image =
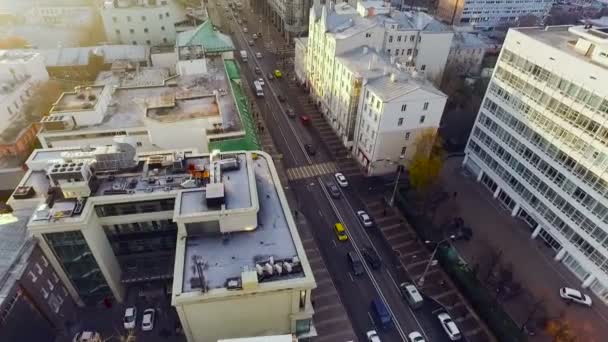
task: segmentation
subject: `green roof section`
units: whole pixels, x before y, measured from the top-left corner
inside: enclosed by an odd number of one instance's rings
[[[209,151],[217,149],[221,151],[259,150],[260,147],[255,120],[254,120],[250,111],[250,106],[247,98],[241,86],[239,68],[237,62],[232,59],[225,59],[224,63],[229,79],[231,88],[235,99],[245,133],[244,137],[220,140],[213,141],[209,142]]]
[[[230,37],[218,31],[216,31],[210,21],[206,21],[195,29],[179,33],[177,37],[177,47],[196,46],[202,46],[204,51],[204,52],[217,53],[232,51],[236,49]]]

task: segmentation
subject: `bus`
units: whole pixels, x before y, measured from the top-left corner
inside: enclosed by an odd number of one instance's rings
[[[264,97],[264,94],[263,89],[259,82],[257,80],[253,82],[257,98],[258,97]]]

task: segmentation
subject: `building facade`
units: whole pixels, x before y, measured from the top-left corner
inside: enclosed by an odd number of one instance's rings
[[[511,1],[477,0],[439,0],[437,7],[437,16],[450,25],[461,25],[484,29],[490,29],[501,26],[517,24],[518,18],[531,15],[542,19],[547,15],[555,0],[523,0],[515,2]]]
[[[469,139],[464,163],[512,214],[521,218],[530,226],[533,238],[542,238],[555,252],[555,259],[560,261],[580,279],[583,288],[588,288],[600,297],[604,302],[608,301],[608,89],[605,85],[608,74],[608,31],[604,29],[587,26],[510,29]]]
[[[292,216],[271,158],[264,152],[247,152],[199,154],[186,150],[137,154],[133,139],[118,139],[114,145],[77,148],[35,150],[27,162],[28,171],[8,203],[17,210],[34,209],[28,229],[38,240],[47,260],[56,270],[71,297],[80,305],[93,305],[110,300],[124,302],[129,288],[161,289],[172,295],[172,301],[188,341],[214,341],[218,339],[273,334],[295,334],[300,337],[315,336],[310,292],[316,285]],[[265,315],[259,315],[260,307],[265,307]],[[239,329],[234,329],[234,321],[239,322]]]
[[[256,11],[264,15],[268,21],[274,25],[283,35],[286,40],[290,40],[297,37],[304,35],[308,29],[309,10],[312,6],[313,0],[251,0],[250,5]]]
[[[477,75],[481,72],[483,61],[487,51],[491,50],[491,46],[475,34],[466,32],[456,32],[454,37],[448,58],[448,66],[453,68],[456,73],[460,75],[471,76]]]
[[[161,45],[174,44],[177,32],[176,24],[182,22],[186,19],[185,11],[179,6],[175,0],[116,0],[114,1],[105,1],[100,10],[102,19],[108,41],[113,44],[152,45]]]

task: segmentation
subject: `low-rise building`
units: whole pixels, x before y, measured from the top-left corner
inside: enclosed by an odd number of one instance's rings
[[[0,341],[32,341],[51,342],[56,340],[58,331],[64,330],[65,326],[76,319],[76,305],[50,263],[37,245],[37,240],[31,237],[26,226],[31,212],[18,211],[10,214],[0,214]]]
[[[540,18],[545,17],[549,12],[555,0],[519,0],[517,3],[508,1],[482,0],[439,0],[437,7],[437,16],[450,25],[465,26],[471,26],[475,28],[486,29],[491,29],[499,26],[512,25],[516,25],[520,18],[531,15]]]
[[[39,241],[45,256],[66,285],[68,293],[81,305],[92,305],[112,299],[124,302],[128,287],[137,287],[171,289],[172,301],[188,341],[213,341],[218,339],[278,334],[294,334],[300,337],[314,336],[313,309],[310,299],[311,291],[316,285],[290,210],[271,157],[260,151],[201,154],[186,150],[136,154],[134,140],[128,137],[117,139],[112,146],[75,147],[35,150],[27,162],[28,171],[8,203],[17,210],[34,209],[27,228]]]
[[[454,68],[454,71],[460,75],[471,76],[478,75],[481,71],[483,60],[487,52],[493,48],[474,33],[464,32],[456,32],[453,39],[448,58],[448,67]]]

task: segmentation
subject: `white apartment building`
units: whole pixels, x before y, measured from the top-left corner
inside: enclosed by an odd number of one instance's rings
[[[453,67],[456,72],[461,75],[473,76],[479,74],[481,70],[483,61],[487,51],[492,49],[491,45],[487,43],[476,34],[467,32],[455,32],[448,58],[448,66]]]
[[[27,161],[28,171],[8,202],[15,209],[34,209],[27,228],[39,240],[41,248],[74,299],[81,305],[95,305],[109,297],[123,303],[128,286],[152,289],[171,289],[172,301],[188,341],[193,342],[252,336],[290,334],[305,338],[317,334],[311,319],[314,311],[310,300],[315,281],[272,159],[268,154],[260,151],[200,154],[185,149],[136,154],[134,139],[120,136],[113,145],[35,150]]]
[[[104,2],[100,10],[107,38],[110,43],[115,44],[154,45],[161,45],[174,44],[176,37],[176,23],[183,22],[186,18],[185,12],[178,4],[175,0],[109,0]]]
[[[173,54],[178,63],[194,60],[189,68],[179,68],[184,75],[171,75],[168,68],[142,67],[128,62],[114,63],[112,70],[99,73],[96,85],[76,88],[73,92],[64,93],[50,110],[49,115],[41,120],[41,129],[37,137],[44,148],[57,147],[111,144],[115,136],[129,136],[135,138],[137,151],[150,151],[168,149],[193,148],[201,152],[207,152],[210,141],[215,140],[242,137],[245,133],[244,123],[234,97],[234,92],[226,71],[225,61],[219,56],[209,56],[200,59],[194,52],[203,55],[203,48],[199,45],[180,48]]]
[[[608,302],[608,86],[608,29],[588,26],[511,29],[507,36],[468,143],[464,163],[510,212],[526,221],[532,232],[532,238],[541,238],[556,251],[555,260],[560,261],[580,279],[583,288],[588,288],[600,297],[604,302]]]
[[[519,18],[525,16],[532,15],[542,19],[547,15],[555,0],[510,0],[506,1],[484,0],[439,0],[437,7],[437,16],[450,25],[456,25],[473,26],[474,28],[489,29],[502,25],[516,24]]]

